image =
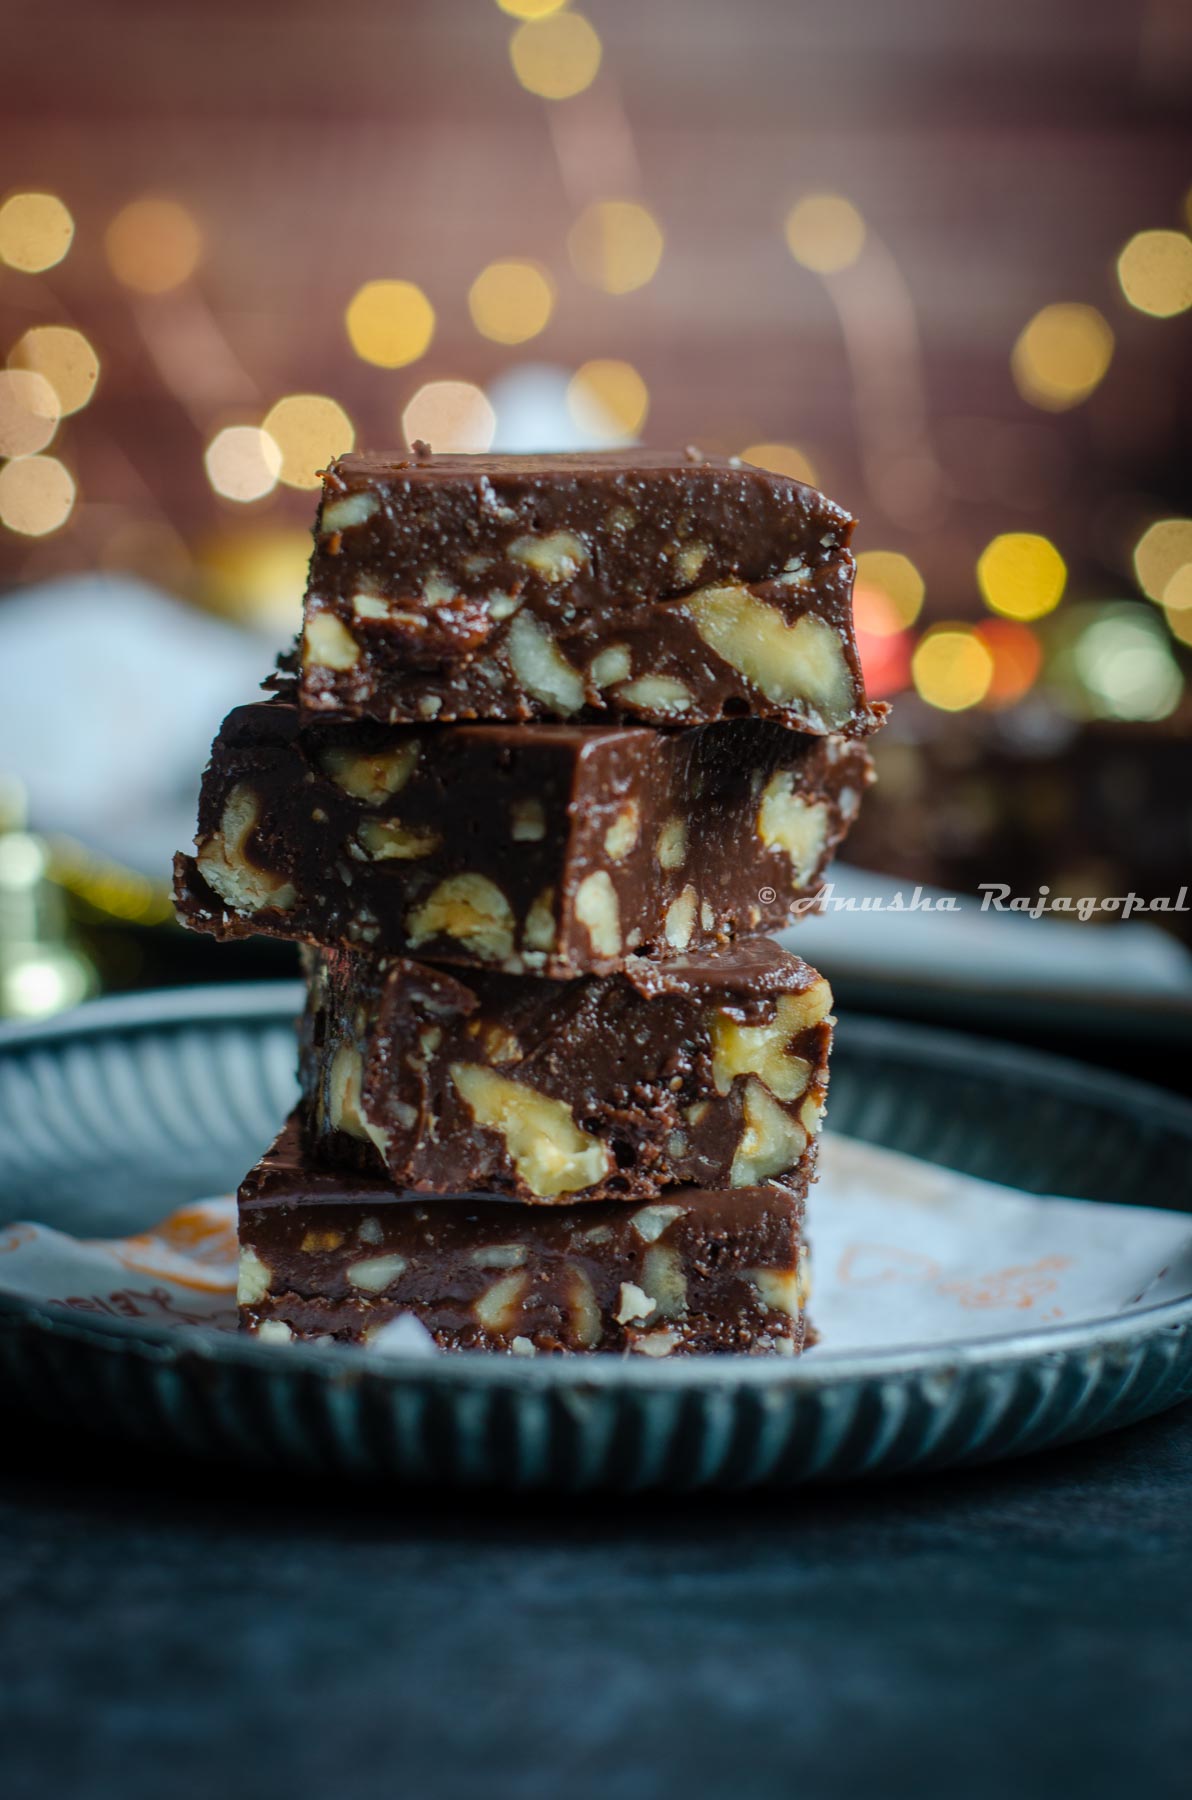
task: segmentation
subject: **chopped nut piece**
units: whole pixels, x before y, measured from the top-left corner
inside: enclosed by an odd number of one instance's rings
[[[497,621],[502,621],[516,612],[521,605],[521,596],[497,590],[488,595],[486,604],[491,618]]]
[[[694,582],[698,577],[710,554],[708,546],[696,541],[687,545],[676,558],[677,569],[684,582]]]
[[[642,1282],[646,1291],[656,1302],[658,1319],[679,1317],[687,1308],[687,1283],[679,1253],[674,1248],[661,1244],[655,1244],[645,1252],[642,1265]]]
[[[523,946],[525,950],[547,953],[554,948],[556,931],[554,912],[555,893],[553,887],[547,887],[538,894],[527,913],[523,935]]]
[[[694,931],[697,908],[697,896],[695,888],[689,883],[669,906],[665,915],[664,934],[668,943],[677,950],[685,949],[690,942]]]
[[[648,1205],[634,1214],[632,1223],[635,1232],[645,1243],[654,1243],[666,1231],[676,1218],[683,1216],[688,1209],[681,1205],[657,1203]]]
[[[640,828],[640,810],[636,800],[629,800],[619,811],[614,821],[604,833],[604,847],[606,854],[614,861],[621,861],[637,844]]]
[[[594,1289],[585,1271],[575,1265],[571,1268],[568,1294],[570,1321],[573,1335],[581,1347],[592,1348],[600,1341],[602,1326],[599,1306]]]
[[[634,1352],[651,1357],[661,1357],[671,1354],[679,1342],[678,1336],[672,1329],[660,1328],[636,1338],[630,1346]]]
[[[246,845],[259,820],[259,806],[256,794],[243,782],[232,788],[224,805],[218,832],[200,847],[197,857],[197,867],[210,888],[232,908],[252,913],[267,908],[284,911],[293,907],[297,898],[295,890],[289,881],[249,861]]]
[[[410,910],[406,920],[410,945],[414,950],[440,934],[457,939],[479,958],[490,961],[507,961],[513,954],[514,917],[505,897],[491,880],[476,874],[464,874],[447,878],[435,887],[425,901]]]
[[[518,1272],[505,1277],[492,1284],[474,1303],[472,1310],[477,1321],[485,1330],[498,1333],[507,1332],[518,1316],[521,1300],[529,1279],[526,1273]]]
[[[801,1126],[786,1113],[762,1083],[752,1076],[747,1082],[744,1101],[745,1128],[733,1161],[730,1180],[733,1187],[757,1185],[792,1170],[806,1147],[806,1135]]]
[[[348,1281],[354,1286],[373,1293],[383,1292],[403,1273],[407,1265],[407,1259],[401,1255],[390,1254],[362,1260],[350,1265],[345,1271]]]
[[[659,865],[665,869],[674,869],[682,866],[687,854],[686,826],[683,817],[675,815],[664,822],[657,840],[655,854]]]
[[[337,1048],[331,1061],[328,1078],[328,1121],[331,1126],[359,1140],[372,1142],[384,1158],[387,1150],[389,1135],[385,1129],[374,1125],[366,1117],[363,1110],[363,1066],[360,1052],[351,1044],[342,1044]],[[408,1123],[415,1123],[416,1114]]]
[[[782,1312],[796,1318],[806,1305],[807,1295],[805,1278],[800,1270],[749,1269],[746,1274],[755,1286],[764,1305],[770,1310]]]
[[[576,890],[574,905],[575,915],[586,928],[594,951],[598,955],[611,958],[620,955],[622,946],[617,893],[606,870],[597,870],[585,877]]]
[[[606,517],[606,523],[609,529],[620,532],[624,532],[633,528],[637,522],[637,515],[631,508],[624,506],[612,507]]]
[[[304,668],[320,667],[339,672],[351,670],[359,661],[360,647],[340,619],[334,613],[320,612],[309,617],[304,628],[302,661]]]
[[[587,548],[572,532],[560,530],[543,536],[526,535],[515,540],[508,548],[509,559],[522,563],[547,582],[560,582],[569,580],[587,566],[590,560]]]
[[[473,1251],[470,1260],[478,1266],[486,1268],[510,1268],[517,1267],[524,1263],[526,1258],[526,1250],[524,1245],[515,1243],[500,1245],[483,1246]]]
[[[800,1121],[810,1139],[819,1134],[826,1111],[826,1100],[822,1094],[811,1094],[804,1101],[799,1112]]]
[[[431,827],[403,825],[398,819],[365,819],[356,832],[357,840],[372,860],[417,860],[432,854],[441,847],[441,835]]]
[[[765,786],[757,819],[757,830],[766,848],[778,847],[791,859],[793,882],[799,887],[811,879],[824,853],[831,817],[829,805],[825,801],[813,802],[794,792],[795,777],[789,770],[776,773]]]
[[[375,804],[399,792],[407,783],[418,761],[420,746],[416,739],[405,739],[392,750],[373,754],[360,754],[333,747],[323,751],[320,760],[321,767],[334,783],[350,796]]]
[[[240,1251],[238,1269],[237,1292],[237,1303],[241,1306],[257,1304],[268,1295],[272,1277],[271,1271],[250,1246],[243,1246]]]
[[[713,1053],[713,1078],[718,1094],[727,1095],[734,1079],[742,1075],[756,1075],[777,1098],[790,1103],[804,1092],[811,1074],[810,1063],[789,1051],[790,1040],[804,1028],[801,1012],[802,996],[784,995],[778,998],[773,1019],[758,1025],[743,1025],[722,1008],[713,1011],[710,1030]]]
[[[523,611],[517,614],[508,630],[506,644],[511,667],[524,688],[538,700],[567,716],[584,706],[585,697],[582,677],[563,655],[556,644],[531,613]]]
[[[617,687],[618,698],[632,706],[660,713],[679,713],[688,709],[692,702],[691,692],[683,682],[673,677],[658,675],[644,675],[635,680],[623,683]]]
[[[532,1357],[537,1355],[537,1348],[531,1339],[519,1335],[512,1339],[509,1346],[510,1353],[517,1356]]]
[[[620,1285],[618,1309],[614,1316],[618,1323],[625,1324],[633,1321],[646,1319],[655,1309],[658,1303],[633,1282],[627,1282]]]
[[[589,666],[589,678],[595,687],[602,689],[628,679],[631,673],[631,655],[628,647],[621,645],[608,646],[596,655]]]
[[[358,618],[378,620],[388,618],[390,610],[389,605],[385,598],[358,591],[352,598],[353,611]]]
[[[365,523],[379,508],[379,500],[375,495],[362,491],[329,500],[323,504],[319,520],[319,532],[322,537],[347,530]]]
[[[334,1251],[343,1244],[343,1232],[331,1229],[306,1231],[299,1246],[304,1253],[311,1254]]]
[[[760,601],[743,586],[731,585],[702,588],[686,602],[701,637],[719,656],[775,704],[807,703],[824,729],[836,729],[848,722],[851,708],[850,680],[839,638],[831,625],[813,614],[804,614],[791,625],[777,609]]]
[[[292,1328],[285,1321],[277,1319],[269,1319],[262,1322],[257,1326],[256,1335],[260,1342],[288,1342],[293,1340]]]
[[[513,841],[539,842],[545,837],[546,825],[544,809],[541,801],[533,797],[515,799],[511,808],[511,836]]]
[[[378,1244],[383,1241],[383,1228],[379,1219],[370,1216],[362,1219],[357,1229],[357,1236],[362,1243]]]
[[[577,1126],[570,1109],[562,1102],[476,1064],[450,1064],[452,1080],[479,1124],[500,1135],[517,1173],[535,1195],[543,1199],[567,1192],[576,1192],[601,1180],[609,1171],[611,1157],[607,1148]]]
[[[828,981],[821,977],[810,986],[799,993],[786,996],[788,1003],[787,1016],[792,1032],[805,1030],[822,1021],[830,1013],[833,1003],[833,997]]]

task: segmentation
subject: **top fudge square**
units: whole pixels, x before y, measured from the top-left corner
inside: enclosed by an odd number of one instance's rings
[[[852,626],[852,517],[817,491],[792,479],[733,461],[633,452],[551,457],[345,455],[325,472],[297,661],[299,706],[307,717],[331,712],[398,723],[481,719],[693,725],[750,713],[808,733],[865,736],[880,724],[886,708],[866,699]]]

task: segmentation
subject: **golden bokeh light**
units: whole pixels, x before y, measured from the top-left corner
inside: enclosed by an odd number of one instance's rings
[[[1108,371],[1114,348],[1114,335],[1108,323],[1095,307],[1073,303],[1056,303],[1042,308],[1021,331],[1011,354],[1011,371],[1022,398],[1041,408],[1060,412],[1080,403],[1093,392]]]
[[[925,587],[923,577],[911,560],[900,552],[873,550],[858,554],[854,596],[854,605],[860,627],[878,635],[889,635],[913,625],[919,616],[924,601]]]
[[[1011,706],[1024,696],[1034,684],[1042,668],[1043,654],[1039,640],[1029,626],[1009,619],[994,619],[984,622],[976,628],[976,635],[989,650],[993,659],[993,672],[985,699],[986,704],[997,707]]]
[[[979,704],[989,692],[994,676],[994,657],[989,647],[973,629],[961,624],[942,624],[932,628],[918,643],[912,657],[912,676],[915,688],[924,701],[942,710],[952,712],[965,710]]]
[[[365,283],[355,294],[345,311],[345,322],[352,347],[362,359],[376,366],[393,369],[406,366],[419,359],[428,349],[434,334],[436,318],[432,305],[417,284],[404,280],[375,280]]]
[[[557,100],[570,98],[586,89],[597,76],[602,56],[601,39],[592,25],[581,13],[557,9],[527,18],[514,33],[510,42],[510,56],[517,79],[526,90],[544,99]]]
[[[195,272],[202,253],[203,243],[200,228],[188,210],[176,200],[147,196],[130,202],[116,214],[105,232],[105,250],[111,271],[122,284],[142,294],[160,295],[182,285]]]
[[[1148,598],[1160,603],[1166,602],[1168,586],[1183,567],[1192,561],[1192,518],[1168,518],[1153,522],[1144,532],[1134,547],[1133,560],[1136,577],[1139,585]]]
[[[356,438],[351,422],[341,405],[329,397],[310,394],[295,394],[282,397],[270,410],[262,422],[262,429],[272,440],[280,454],[279,480],[287,486],[304,489],[319,486],[319,473],[335,456],[351,451]]]
[[[1192,559],[1177,568],[1165,585],[1162,595],[1162,604],[1169,613],[1176,612],[1192,611]]]
[[[1162,229],[1139,232],[1129,242],[1118,257],[1117,270],[1122,291],[1132,306],[1149,315],[1162,318],[1174,316],[1192,307],[1192,238],[1180,231]]]
[[[70,516],[76,497],[75,483],[67,470],[56,457],[41,455],[33,455],[7,464],[0,471],[0,523],[15,533],[37,537],[45,536],[61,527]]]
[[[232,426],[220,430],[208,445],[204,455],[204,464],[208,480],[215,492],[230,500],[245,503],[264,498],[276,488],[282,467],[282,452],[269,432],[253,426]]]
[[[74,223],[71,213],[62,201],[52,194],[33,192],[13,194],[0,205],[0,261],[21,272],[37,273],[57,265],[66,255],[73,241]]]
[[[991,610],[1005,617],[1022,621],[1035,620],[1054,610],[1063,595],[1067,576],[1066,564],[1055,546],[1045,537],[1028,533],[1008,533],[994,538],[981,554],[977,566],[977,579],[983,598]]]
[[[520,344],[539,334],[550,320],[555,301],[555,288],[549,274],[535,262],[502,259],[486,266],[473,282],[467,297],[474,326],[485,337],[502,344]]]
[[[740,452],[741,460],[753,466],[786,476],[811,486],[817,485],[817,473],[811,460],[798,446],[779,442],[761,442],[750,445]]]
[[[73,414],[87,405],[93,396],[100,372],[99,358],[86,337],[73,327],[52,325],[32,328],[21,337],[9,358],[10,367],[35,371],[46,379],[54,391],[63,415]]]
[[[199,543],[197,554],[198,573],[202,597],[207,604],[245,624],[253,624],[283,640],[292,637],[300,624],[311,551],[310,531],[299,527],[271,530],[254,529],[225,529]]]
[[[511,16],[521,20],[535,20],[540,19],[560,10],[566,4],[566,0],[496,0],[500,10]]]
[[[647,284],[656,274],[664,248],[664,233],[648,207],[633,200],[605,200],[592,203],[577,218],[568,235],[569,254],[577,274],[586,282],[611,294],[626,294]]]
[[[1172,635],[1183,644],[1192,647],[1192,603],[1188,606],[1177,608],[1173,607],[1165,609],[1165,616]]]
[[[54,390],[41,374],[25,370],[0,371],[0,456],[16,458],[28,456],[42,450],[53,440],[62,409]]]
[[[408,445],[420,440],[440,454],[485,452],[491,447],[496,428],[496,413],[484,392],[472,383],[456,380],[437,380],[425,384],[415,394],[402,413],[402,428]]]
[[[616,359],[594,359],[582,365],[572,378],[567,388],[567,405],[573,421],[582,433],[600,442],[617,442],[635,437],[644,425],[649,409],[649,391],[644,379],[630,363]]]
[[[851,266],[861,254],[866,236],[866,228],[863,218],[853,203],[843,196],[829,193],[817,193],[804,196],[790,209],[785,222],[785,237],[791,255],[803,266],[819,274],[837,273]]]

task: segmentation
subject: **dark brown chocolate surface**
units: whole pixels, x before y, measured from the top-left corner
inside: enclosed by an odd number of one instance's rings
[[[342,456],[326,472],[298,655],[301,705],[309,714],[330,710],[396,722],[466,719],[607,719],[664,725],[705,723],[729,714],[759,713],[802,731],[863,735],[880,724],[885,708],[867,703],[852,628],[851,516],[794,479],[738,463],[633,452],[567,457],[434,457],[424,462],[383,455]]]
[[[313,1149],[327,1162],[387,1170],[395,1188],[444,1193],[498,1193],[549,1206],[600,1198],[649,1199],[678,1184],[730,1188],[781,1178],[802,1194],[811,1178],[828,1076],[831,990],[812,968],[766,939],[725,951],[660,963],[630,958],[619,973],[556,983],[537,977],[448,970],[342,951],[311,954],[301,1062],[304,1119]]]
[[[670,955],[729,942],[746,933],[780,929],[815,892],[872,776],[869,755],[856,741],[790,732],[768,721],[739,720],[668,733],[645,727],[494,724],[412,727],[316,722],[301,727],[296,706],[278,700],[240,707],[224,722],[202,785],[196,858],[178,858],[177,894],[183,922],[225,938],[260,932],[317,943],[566,976],[609,967],[627,953]]]
[[[804,1346],[806,1276],[800,1241],[803,1209],[801,1198],[773,1184],[718,1191],[673,1188],[662,1201],[639,1207],[597,1202],[563,1209],[530,1208],[507,1201],[392,1194],[381,1179],[360,1174],[330,1174],[311,1166],[293,1119],[274,1146],[244,1181],[239,1195],[241,1321],[245,1329],[275,1341],[330,1338],[364,1344],[403,1314],[418,1320],[442,1349],[533,1355],[540,1352],[635,1352],[649,1356],[717,1352],[794,1355]]]

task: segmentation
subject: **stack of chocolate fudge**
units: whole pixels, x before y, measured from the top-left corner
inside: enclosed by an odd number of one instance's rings
[[[263,932],[302,944],[308,996],[300,1033],[299,1107],[239,1192],[241,1323],[262,1338],[367,1342],[409,1314],[445,1349],[503,1353],[584,1352],[797,1354],[809,1340],[804,1212],[827,1090],[832,997],[824,977],[766,936],[812,899],[873,775],[863,741],[883,716],[865,697],[851,623],[851,517],[812,488],[735,461],[635,453],[553,458],[433,456],[420,445],[413,456],[344,455],[325,473],[301,637],[265,700],[236,709],[223,725],[203,782],[195,855],[177,858],[176,895],[183,923],[225,939]]]

